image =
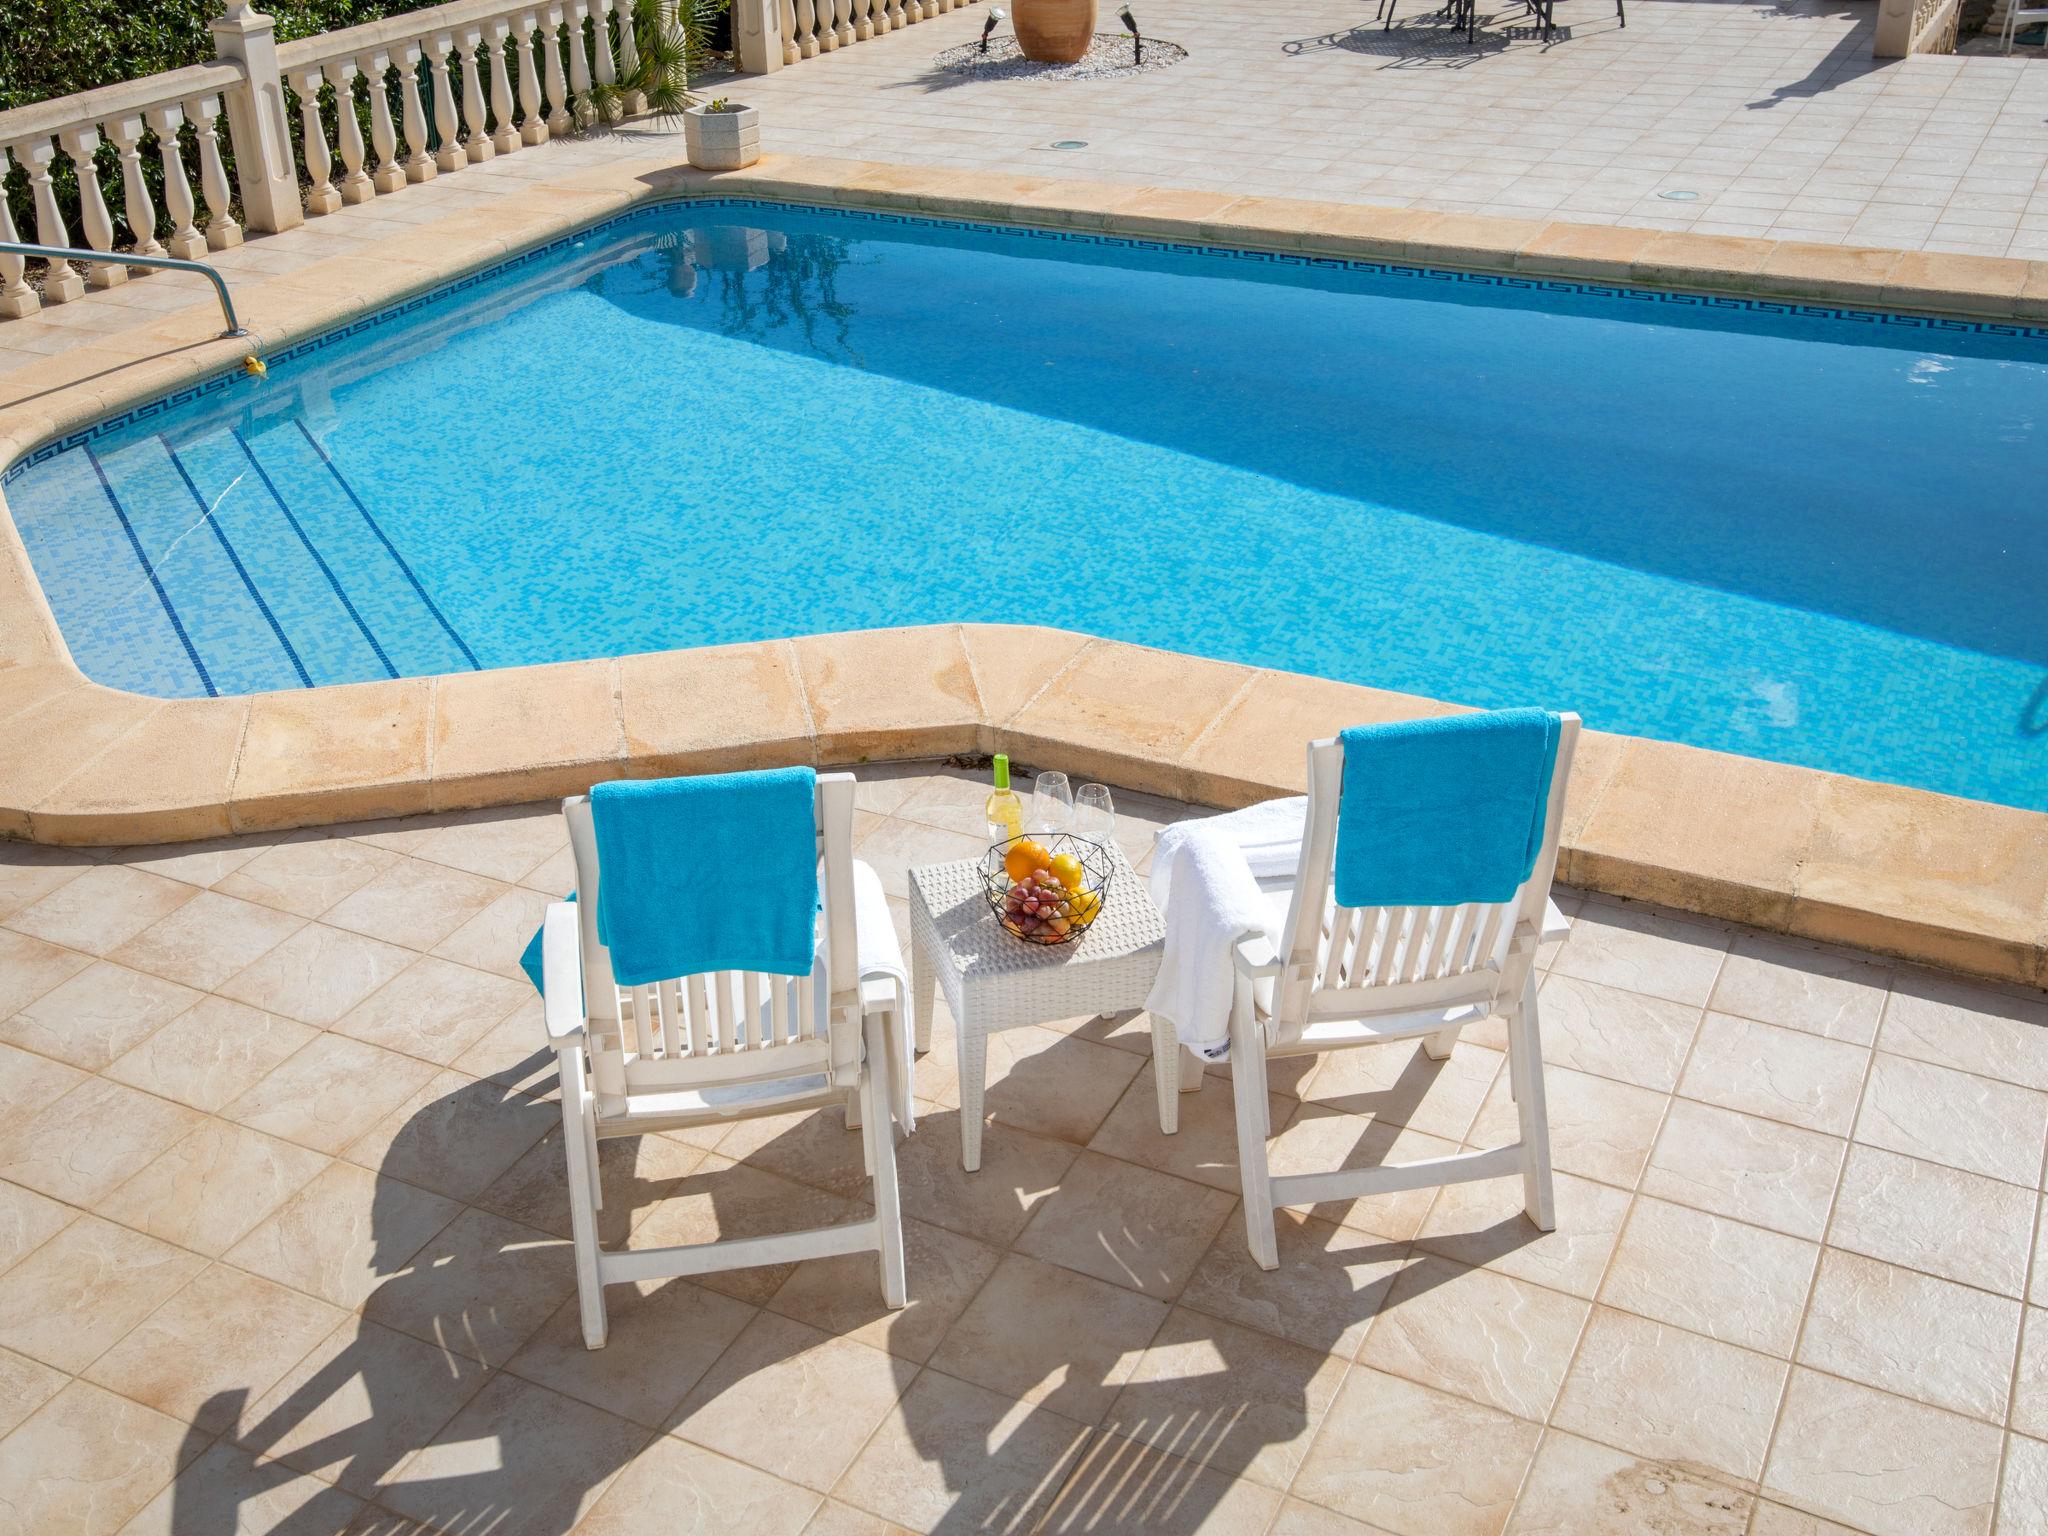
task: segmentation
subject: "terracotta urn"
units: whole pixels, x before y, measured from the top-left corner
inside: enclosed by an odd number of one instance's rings
[[[1089,48],[1096,26],[1096,0],[1012,0],[1013,27],[1019,47],[1027,58],[1046,63],[1072,63],[1081,59]]]

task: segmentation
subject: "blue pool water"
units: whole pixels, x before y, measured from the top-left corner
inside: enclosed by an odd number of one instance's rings
[[[77,663],[100,683],[167,696],[245,692],[869,627],[959,620],[1039,623],[1475,704],[1574,707],[1593,725],[2032,807],[2048,807],[2048,333],[1183,249],[1129,242],[727,202],[644,210],[506,269],[273,361],[267,382],[236,378],[15,467],[5,494]]]

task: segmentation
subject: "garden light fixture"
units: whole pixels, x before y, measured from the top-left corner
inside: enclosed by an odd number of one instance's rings
[[[997,25],[1006,18],[1006,12],[998,6],[990,12],[986,21],[981,35],[979,48],[981,53],[986,54],[989,49],[989,40]]]
[[[1142,64],[1142,38],[1137,24],[1129,6],[1125,5],[1120,11],[1119,16],[1122,23],[1133,39],[1134,52],[1133,59],[1134,64]]]

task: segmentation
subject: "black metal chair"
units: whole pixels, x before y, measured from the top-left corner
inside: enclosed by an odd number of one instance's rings
[[[1547,40],[1555,30],[1554,19],[1555,0],[1524,0],[1529,9],[1537,16],[1542,37]],[[1625,0],[1615,0],[1615,9],[1620,28],[1626,28]]]

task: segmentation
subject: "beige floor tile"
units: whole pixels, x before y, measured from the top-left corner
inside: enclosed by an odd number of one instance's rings
[[[247,1126],[333,1155],[341,1152],[434,1078],[432,1066],[342,1036],[318,1035],[223,1109],[224,1116]]]
[[[2048,1440],[2048,1309],[2030,1306],[2026,1310],[2020,1358],[2014,1380],[2010,1424],[2016,1432]]]
[[[200,1118],[191,1110],[100,1078],[91,1078],[0,1130],[0,1164],[12,1180],[64,1201],[90,1207],[174,1144]]]
[[[1563,975],[1546,978],[1538,995],[1545,1066],[1571,1068],[1662,1092],[1672,1090],[1699,1020],[1698,1008]]]
[[[782,1478],[828,1492],[902,1394],[916,1367],[849,1340],[836,1338],[772,1313],[759,1313],[678,1408],[672,1433]]]
[[[599,1162],[605,1206],[598,1214],[599,1241],[606,1247],[624,1247],[634,1225],[648,1217],[679,1181],[701,1164],[704,1154],[665,1136],[607,1139],[599,1143]],[[478,1205],[527,1226],[565,1239],[571,1235],[565,1163],[557,1127],[538,1141],[475,1201]]]
[[[640,1426],[515,1377],[500,1375],[490,1380],[433,1442],[416,1453],[378,1490],[377,1502],[438,1529],[488,1530],[495,1536],[549,1536],[567,1530],[591,1510],[615,1477],[651,1437]]]
[[[877,1258],[867,1253],[801,1262],[767,1303],[769,1309],[834,1335],[848,1337],[909,1360],[925,1361],[994,1271],[1001,1257],[992,1247],[910,1218],[904,1225],[908,1305],[892,1312],[880,1295]]]
[[[99,1210],[109,1218],[207,1256],[218,1256],[318,1174],[329,1160],[323,1155],[222,1120],[208,1119],[100,1203]]]
[[[438,863],[401,857],[326,911],[322,919],[330,925],[413,949],[429,950],[505,892],[504,884]]]
[[[843,1107],[833,1107],[732,1122],[714,1144],[721,1156],[851,1199],[868,1199],[873,1181],[863,1164],[863,1137],[848,1128]]]
[[[1669,1461],[1647,1461],[1559,1430],[1546,1434],[1508,1527],[1509,1536],[1696,1536],[1745,1536],[1754,1501],[1752,1494],[1701,1475],[1697,1470]]]
[[[551,1128],[561,1125],[560,1112],[554,1104],[531,1099],[501,1085],[443,1070],[347,1149],[343,1156],[359,1165],[465,1202],[475,1200]]]
[[[1787,1357],[1793,1347],[1820,1251],[1815,1243],[1644,1196],[1634,1204],[1600,1294],[1605,1304],[1767,1354]]]
[[[611,1486],[577,1529],[580,1536],[721,1536],[736,1531],[763,1536],[797,1536],[820,1503],[818,1494],[679,1440],[662,1436],[642,1451]]]
[[[84,1378],[199,1429],[217,1433],[232,1429],[244,1404],[266,1391],[345,1320],[342,1310],[218,1263],[206,1269],[94,1363]]]
[[[1289,1497],[1285,1499],[1268,1532],[1268,1536],[1383,1536],[1383,1528],[1368,1525],[1319,1506]]]
[[[260,1464],[246,1452],[220,1441],[184,1469],[122,1532],[122,1536],[183,1536],[194,1531],[229,1533],[288,1533],[292,1536],[399,1536],[396,1532],[377,1533],[375,1525],[357,1525],[366,1508],[359,1498],[277,1463]]]
[[[2048,1443],[2015,1435],[2009,1435],[1999,1503],[1999,1530],[2007,1536],[2048,1536]]]
[[[1754,1116],[1683,1100],[1674,1100],[1640,1185],[1643,1193],[1798,1236],[1817,1240],[1824,1229],[1846,1146],[1841,1140]]]
[[[1876,1055],[1854,1137],[1859,1142],[2017,1184],[2040,1187],[2044,1143],[2048,1143],[2048,1094],[1879,1051]]]
[[[84,1369],[203,1270],[204,1260],[144,1235],[86,1215],[73,1223],[0,1278],[0,1344],[43,1363],[74,1374]]]
[[[117,866],[96,865],[9,917],[8,926],[21,933],[91,955],[106,956],[198,894],[194,887],[165,877]]]
[[[485,1370],[467,1357],[372,1324],[350,1318],[252,1405],[232,1439],[247,1449],[366,1496],[375,1493],[391,1470],[432,1439],[484,1383]]]
[[[1079,1154],[1073,1146],[997,1125],[985,1129],[980,1170],[970,1173],[961,1167],[958,1111],[920,1114],[918,1133],[899,1146],[898,1181],[904,1213],[998,1247],[1008,1247],[1057,1188]]]
[[[1417,1246],[1442,1256],[1586,1298],[1594,1296],[1617,1241],[1630,1200],[1624,1192],[1568,1175],[1555,1177],[1556,1230],[1543,1234],[1525,1217],[1520,1180],[1491,1180],[1449,1186],[1440,1191],[1417,1238]]]
[[[1170,1137],[1159,1130],[1151,1064],[1148,1057],[1087,1146],[1095,1152],[1232,1192],[1241,1188],[1241,1174],[1237,1155],[1233,1097],[1228,1083],[1209,1078],[1200,1092],[1179,1095],[1178,1130]],[[1274,1127],[1285,1126],[1294,1106],[1280,1094],[1269,1094],[1269,1114]]]
[[[660,1200],[633,1231],[633,1248],[694,1244],[837,1225],[861,1219],[865,1208],[838,1197],[709,1153],[690,1173],[663,1190]],[[792,1275],[794,1264],[780,1263],[705,1274],[697,1280],[708,1288],[760,1306]]]
[[[0,1271],[4,1271],[60,1231],[80,1214],[76,1209],[16,1185],[0,1182]]]
[[[1282,1497],[1276,1490],[1225,1474],[1115,1434],[1101,1434],[1092,1439],[1038,1529],[1053,1536],[1065,1533],[1138,1530],[1163,1536],[1197,1532],[1204,1536],[1266,1536]]]
[[[804,1536],[909,1536],[906,1528],[835,1500],[826,1499],[803,1529]]]
[[[1800,1363],[1881,1389],[1992,1422],[2004,1422],[2020,1333],[2021,1303],[1838,1250],[1829,1252],[1822,1263],[1797,1357]]]
[[[1302,1088],[1303,1102],[1387,1121],[1451,1141],[1461,1140],[1468,1132],[1505,1060],[1501,1053],[1462,1040],[1445,1062],[1432,1062],[1418,1043],[1402,1042],[1326,1054]]]
[[[2048,1091],[2048,1002],[2038,996],[2024,997],[1933,973],[1902,970],[1895,979],[1877,1043],[1886,1051]]]
[[[1805,1032],[1710,1012],[1705,1015],[1678,1091],[1687,1098],[1828,1134],[1846,1137],[1855,1119],[1859,1092],[1871,1054],[1860,1047]]]
[[[1022,1402],[1042,1404],[1067,1418],[1098,1424],[1169,1313],[1166,1304],[1100,1280],[1014,1253],[1005,1257],[930,1358],[932,1367]]]
[[[488,1078],[538,1098],[551,1095],[559,1086],[559,1072],[556,1057],[547,1044],[540,998],[534,994],[475,1041],[454,1061],[454,1069],[470,1077]]]
[[[494,975],[433,958],[422,958],[342,1015],[332,1026],[337,1033],[445,1066],[532,995],[527,982]]]
[[[1759,1499],[1756,1504],[1756,1514],[1749,1536],[1865,1536],[1862,1532],[1804,1511],[1770,1501]]]
[[[1298,1471],[1347,1369],[1344,1361],[1180,1307],[1166,1320],[1102,1422],[1107,1430],[1221,1474],[1284,1490]]]
[[[414,1252],[404,1269],[383,1279],[364,1304],[365,1318],[500,1367],[532,1336],[576,1285],[570,1244],[480,1210],[466,1209]]]
[[[8,1017],[92,964],[89,956],[25,935],[0,929],[0,1018]]]
[[[318,924],[309,924],[218,989],[221,995],[322,1028],[330,1026],[414,961],[412,951]]]
[[[567,828],[557,804],[503,808],[491,808],[463,814],[421,841],[413,851],[418,857],[499,881],[515,882],[568,843]]]
[[[1166,1300],[1178,1295],[1212,1238],[1232,1211],[1234,1200],[1221,1191],[1084,1152],[1064,1174],[1059,1186],[1016,1243],[1018,1251]]]
[[[1027,1027],[997,1032],[988,1037],[985,1113],[993,1121],[1054,1139],[1085,1145],[1107,1118],[1139,1069],[1140,1062],[1127,1052],[1045,1028]],[[940,1097],[949,1108],[958,1108],[957,1089]]]
[[[42,1407],[0,1445],[0,1508],[12,1529],[37,1536],[112,1536],[168,1483],[183,1464],[205,1447],[207,1436],[192,1436],[181,1423],[89,1384],[73,1382]]]
[[[214,890],[308,918],[317,917],[365,883],[395,859],[385,850],[342,838],[312,836],[278,844],[215,883]]]
[[[1424,1254],[1401,1273],[1358,1353],[1359,1363],[1540,1422],[1548,1418],[1590,1307],[1585,1301],[1508,1276]]]
[[[1294,1495],[1405,1536],[1490,1536],[1501,1529],[1533,1454],[1539,1433],[1537,1426],[1484,1407],[1360,1366],[1347,1377],[1292,1489]]]
[[[203,891],[114,951],[114,958],[125,965],[205,991],[215,988],[258,959],[304,925],[304,919],[260,904],[243,901],[212,891]]]
[[[2036,1224],[2036,1235],[2027,1300],[2033,1304],[2048,1306],[2048,1194],[2044,1194]]]
[[[1601,983],[1681,1003],[1703,1005],[1711,993],[1730,939],[1726,931],[1712,924],[1648,908],[1592,902],[1581,908],[1571,934],[1551,965],[1552,973]]]
[[[1864,1255],[2015,1297],[2023,1295],[2037,1199],[2026,1191],[2004,1183],[1870,1147],[1856,1146],[1850,1151],[1829,1236],[1829,1243]]]
[[[1891,979],[1888,966],[1757,934],[1738,935],[1716,983],[1711,1006],[1718,1012],[1798,1029],[1860,1045],[1873,1043]]]
[[[1410,1255],[1408,1246],[1344,1227],[1301,1212],[1282,1210],[1275,1221],[1280,1263],[1277,1271],[1263,1271],[1251,1257],[1238,1223],[1227,1221],[1202,1258],[1181,1297],[1182,1305],[1302,1345],[1315,1352],[1352,1357]]]
[[[1651,1459],[1679,1462],[1739,1480],[1754,1480],[1762,1469],[1772,1416],[1788,1370],[1784,1362],[1605,1307],[1594,1311],[1555,1412],[1555,1425]]]
[[[1268,1147],[1269,1171],[1274,1177],[1400,1164],[1455,1155],[1460,1149],[1456,1142],[1304,1100]],[[1320,1203],[1308,1208],[1315,1216],[1398,1242],[1412,1237],[1428,1214],[1435,1191],[1425,1188]]]
[[[1544,1071],[1552,1161],[1556,1169],[1628,1189],[1636,1185],[1656,1139],[1667,1101],[1666,1096],[1606,1078],[1546,1064]],[[1520,1138],[1517,1107],[1512,1098],[1507,1073],[1499,1075],[1468,1139],[1477,1147],[1510,1145]]]
[[[552,898],[531,890],[515,889],[503,893],[434,946],[433,953],[440,958],[500,975],[520,976],[519,958],[542,921]]]
[[[106,1068],[107,1077],[209,1113],[219,1111],[314,1038],[317,1032],[308,1026],[210,995],[165,1025]]]
[[[10,1119],[21,1119],[39,1113],[82,1083],[88,1081],[87,1075],[78,1069],[43,1056],[0,1043],[0,1107]]]
[[[1951,1536],[1988,1532],[1996,1496],[2002,1435],[1995,1427],[1800,1368],[1793,1373],[1764,1484],[1766,1493],[1791,1505],[1868,1530],[1875,1536]]]
[[[17,842],[11,842],[0,850],[0,922],[7,919],[75,878],[96,862],[86,851]]]
[[[201,887],[208,887],[247,863],[290,834],[229,836],[184,843],[146,845],[110,850],[106,861],[177,879]]]
[[[359,1308],[387,1277],[397,1276],[420,1249],[456,1215],[460,1207],[442,1197],[343,1163],[333,1163],[279,1211],[264,1220],[226,1254],[230,1263],[348,1309]]]
[[[856,855],[876,868],[888,895],[900,898],[908,896],[907,870],[909,866],[977,858],[988,848],[985,835],[968,835],[907,820],[877,817],[864,832],[856,830]]]
[[[201,999],[201,994],[190,988],[105,961],[96,961],[0,1023],[0,1039],[89,1071],[98,1071]]]
[[[876,1430],[832,1491],[835,1497],[914,1530],[952,1529],[1020,1533],[1034,1529],[1088,1442],[1091,1431],[1044,1408],[1028,1406],[928,1369],[885,1411]]]
[[[513,1373],[652,1428],[664,1426],[679,1403],[755,1313],[751,1306],[682,1280],[611,1285],[605,1288],[608,1335],[607,1347],[593,1352],[584,1345],[578,1298],[570,1294],[506,1367]]]
[[[71,1379],[67,1374],[9,1350],[0,1349],[0,1438],[11,1431],[58,1392]]]

